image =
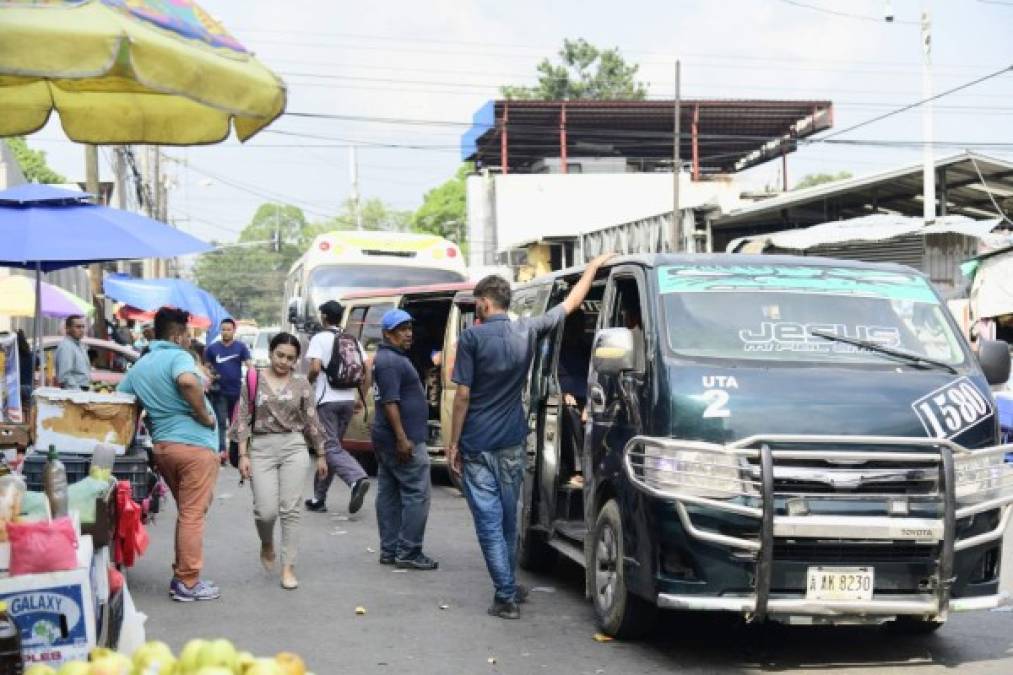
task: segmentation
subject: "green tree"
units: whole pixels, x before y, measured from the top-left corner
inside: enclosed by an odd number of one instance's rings
[[[853,174],[848,171],[842,171],[836,174],[821,173],[809,174],[802,177],[792,189],[796,190],[811,187],[818,185],[851,178]]]
[[[391,208],[378,198],[370,198],[360,202],[360,207],[364,230],[370,230],[407,231],[411,223],[412,215],[411,211],[404,211]],[[356,222],[352,199],[344,201],[342,212],[337,216],[329,220],[310,226],[311,234],[310,239],[321,232],[333,230],[343,230],[356,229]]]
[[[426,193],[422,204],[413,214],[411,223],[414,230],[438,235],[454,241],[461,245],[466,237],[466,178],[473,170],[473,164],[465,163],[459,167],[454,177]]]
[[[558,53],[561,63],[555,64],[544,58],[537,66],[539,84],[532,87],[505,86],[500,89],[506,99],[531,99],[570,100],[583,99],[596,100],[645,99],[648,93],[646,84],[635,79],[639,66],[627,63],[616,48],[601,50],[582,38],[575,40],[564,39],[563,47]]]
[[[6,143],[13,153],[22,172],[28,181],[38,183],[67,183],[66,178],[52,170],[46,162],[46,152],[39,150],[33,150],[29,148],[24,138],[15,136],[5,139]]]
[[[213,293],[226,308],[238,318],[254,319],[261,325],[277,324],[281,317],[284,282],[289,268],[309,245],[315,233],[314,226],[308,223],[302,210],[293,206],[266,202],[258,208],[250,222],[241,232],[237,244],[227,245],[200,257],[194,267],[193,273],[197,284]],[[274,247],[276,231],[280,233],[280,246]]]
[[[295,206],[276,203],[265,203],[258,208],[251,220],[250,224],[245,227],[239,237],[239,242],[264,241],[274,240],[276,231],[280,236],[280,241],[303,249],[308,246],[312,237],[307,238],[308,224],[303,211]]]
[[[259,325],[278,325],[282,312],[284,280],[288,270],[282,255],[265,246],[235,247],[223,248],[201,255],[192,270],[197,284],[210,292],[238,319],[255,319]]]

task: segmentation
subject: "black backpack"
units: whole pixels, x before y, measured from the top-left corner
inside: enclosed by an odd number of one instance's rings
[[[352,336],[339,329],[335,329],[333,345],[331,355],[327,365],[324,370],[329,386],[335,389],[347,389],[356,388],[364,381],[365,373],[365,366],[358,340]]]

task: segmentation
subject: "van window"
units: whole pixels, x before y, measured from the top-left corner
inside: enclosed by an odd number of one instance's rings
[[[369,306],[364,319],[360,341],[364,349],[368,350],[375,349],[380,343],[382,339],[381,319],[386,312],[394,308],[394,303],[383,303]]]
[[[510,309],[510,314],[515,318],[537,316],[544,313],[546,301],[551,291],[551,286],[545,285],[524,289],[514,294]]]
[[[367,307],[366,306],[355,307],[351,310],[344,330],[355,337],[356,339],[361,341],[361,336]]]
[[[637,280],[634,276],[620,276],[614,278],[615,291],[609,312],[606,325],[610,327],[629,328],[633,334],[634,346],[638,367],[643,367],[646,346],[644,336],[641,295]]]

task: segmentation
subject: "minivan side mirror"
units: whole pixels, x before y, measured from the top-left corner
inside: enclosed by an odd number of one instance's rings
[[[993,385],[1003,384],[1009,380],[1011,365],[1009,346],[1007,342],[999,340],[980,339],[978,349],[978,360],[987,380],[988,384]]]
[[[597,373],[607,375],[616,375],[635,369],[636,358],[633,335],[630,329],[624,328],[607,328],[599,331],[596,336],[592,353],[592,362]]]

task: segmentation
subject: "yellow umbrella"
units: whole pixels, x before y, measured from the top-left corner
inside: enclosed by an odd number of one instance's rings
[[[15,275],[0,278],[0,316],[34,317],[36,308],[36,294],[35,279],[26,276]],[[94,310],[92,304],[65,289],[40,281],[39,297],[42,316],[65,317],[75,314],[90,315]]]
[[[68,138],[82,143],[186,145],[216,143],[228,137],[232,120],[239,140],[247,140],[283,113],[287,98],[283,82],[257,60],[216,21],[190,0],[3,0],[0,19],[0,136],[29,134],[43,127],[55,108]]]

